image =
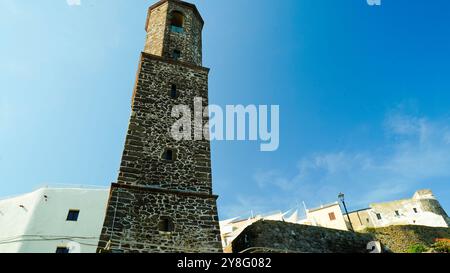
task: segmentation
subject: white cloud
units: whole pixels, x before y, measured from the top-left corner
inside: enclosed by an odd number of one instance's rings
[[[426,120],[422,118],[415,117],[398,114],[391,114],[386,120],[385,124],[390,132],[395,135],[411,135],[420,134],[421,131],[425,129],[426,124]]]
[[[363,207],[372,202],[378,202],[400,197],[408,197],[419,187],[432,181],[439,183],[447,183],[445,179],[450,179],[450,129],[448,120],[431,120],[425,117],[410,116],[399,113],[390,113],[386,118],[384,126],[387,134],[386,145],[369,150],[363,150],[356,152],[340,151],[313,155],[300,159],[295,173],[290,176],[279,170],[260,171],[253,177],[261,189],[276,189],[281,192],[280,198],[288,200],[304,200],[315,206],[323,202],[329,202],[336,201],[336,194],[342,191],[351,197],[354,207]]]
[[[81,0],[66,0],[67,4],[70,6],[80,6],[81,4]]]

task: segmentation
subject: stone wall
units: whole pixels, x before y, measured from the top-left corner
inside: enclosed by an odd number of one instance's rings
[[[106,217],[99,248],[103,249],[111,241],[110,249],[117,251],[132,252],[221,252],[220,235],[216,203],[216,196],[212,196],[212,184],[210,150],[210,142],[206,140],[174,141],[170,131],[177,118],[171,118],[173,106],[182,104],[194,109],[194,97],[203,97],[206,105],[208,98],[208,69],[143,53],[141,59],[132,105],[132,110],[117,184],[113,184]],[[175,230],[169,234],[159,233],[157,225],[160,217],[168,217],[173,220]],[[163,158],[163,152],[168,149],[174,150],[176,155],[174,160],[169,161]],[[170,95],[170,90],[174,83],[180,95],[174,99]],[[208,116],[201,117],[204,125],[208,120]]]
[[[175,49],[181,51],[180,61],[193,64],[198,66],[202,66],[202,38],[203,20],[194,5],[188,3],[170,0],[150,7],[148,17],[148,21],[146,29],[147,33],[147,38],[144,52],[155,55],[164,57],[168,59],[173,58],[172,54]],[[172,13],[176,11],[180,12],[184,15],[183,32],[175,32],[171,31],[171,25]]]
[[[205,106],[208,102],[208,70],[174,61],[165,60],[156,56],[143,53],[140,62],[140,67],[132,104],[132,112],[119,174],[118,182],[131,185],[150,186],[155,186],[168,189],[208,193],[212,194],[212,183],[210,153],[210,144],[209,140],[176,141],[171,134],[172,125],[179,119],[171,116],[173,107],[177,105],[187,105],[194,111],[194,97],[202,97]],[[163,153],[167,148],[174,149],[176,156],[176,160],[168,161],[163,158]],[[180,95],[175,99],[170,97],[170,90],[174,83]],[[209,121],[207,116],[202,118],[203,124]]]
[[[160,252],[188,253],[203,252],[209,253],[219,252],[221,248],[216,202],[217,197],[205,194],[182,193],[148,188],[136,187],[114,184],[112,190],[106,219],[100,240],[100,248],[104,248],[111,239],[111,251],[116,252],[137,253]],[[173,220],[173,232],[160,232],[157,225],[163,218]]]
[[[284,222],[270,221],[260,221],[248,227],[236,238],[232,244],[232,251],[238,253],[250,248],[257,249],[256,252],[277,252],[281,253],[285,252],[304,253],[368,253],[367,246],[368,242],[377,241],[381,243],[385,252],[402,253],[406,253],[411,246],[418,245],[422,245],[429,247],[438,239],[450,239],[450,228],[429,227],[412,225],[408,226],[393,226],[375,229],[371,228],[359,233],[348,232],[318,227],[294,224]]]
[[[170,29],[170,23],[166,30],[166,36],[167,38],[165,43],[164,52],[166,58],[172,58],[172,52],[176,49],[181,51],[181,55],[180,60],[186,62],[201,66],[202,64],[202,33],[203,23],[195,11],[192,7],[174,4],[169,4],[169,22],[171,18],[170,15],[173,11],[180,11],[184,16],[184,30],[182,33],[172,32]]]
[[[277,252],[314,253],[367,253],[366,247],[369,242],[373,241],[373,237],[369,234],[361,234],[318,227],[294,224],[284,222],[270,221],[259,221],[245,229],[234,241],[232,245],[233,252],[237,253],[250,248],[263,248]]]
[[[364,231],[374,236],[378,240],[380,241],[388,248],[393,252],[398,253],[403,253],[407,252],[410,247],[419,244],[429,247],[434,243],[436,238],[445,239],[450,239],[450,228],[446,228],[432,227],[409,225],[410,226],[393,226],[381,228],[373,229],[368,229]]]
[[[420,200],[422,208],[425,211],[433,213],[440,216],[444,217],[444,219],[448,220],[448,216],[438,200],[434,199],[424,199]]]
[[[145,45],[144,52],[154,55],[159,56],[163,56],[164,38],[166,32],[167,22],[167,13],[169,4],[166,2],[157,7],[153,9],[149,9],[146,28],[147,36]]]

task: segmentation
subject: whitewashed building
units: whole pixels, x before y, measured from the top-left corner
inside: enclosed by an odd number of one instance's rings
[[[103,223],[110,189],[66,188],[59,187],[51,188],[45,187],[28,194],[6,199],[0,201],[0,253],[95,253]]]
[[[450,219],[431,190],[419,190],[414,194],[412,198],[380,203],[371,203],[369,208],[348,213],[354,230],[362,230],[366,228],[377,228],[395,225],[417,225],[433,227],[449,227]],[[345,219],[347,222],[347,215]]]
[[[369,208],[356,211],[350,212],[348,216],[344,214],[338,201],[337,202],[311,209],[305,208],[306,218],[299,218],[298,210],[291,210],[285,213],[280,212],[247,218],[238,217],[220,222],[222,240],[222,244],[225,252],[230,252],[232,241],[247,227],[259,220],[267,220],[282,221],[297,224],[315,226],[346,231],[353,229],[359,231],[369,228],[377,228],[395,225],[418,225],[434,227],[449,227],[450,219],[431,190],[418,190],[412,198],[382,203],[372,203]],[[351,227],[349,222],[348,217],[351,221]]]
[[[302,223],[304,224],[321,227],[327,228],[347,231],[348,227],[343,215],[341,208],[338,202],[329,204],[313,209],[306,209],[307,219]]]

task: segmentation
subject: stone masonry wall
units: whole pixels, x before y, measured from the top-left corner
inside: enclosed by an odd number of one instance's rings
[[[168,189],[212,193],[212,183],[210,155],[210,144],[208,140],[177,141],[172,138],[170,130],[177,119],[170,116],[174,105],[187,105],[194,111],[194,97],[203,97],[205,106],[208,102],[208,70],[178,63],[163,60],[151,55],[143,54],[141,60],[140,70],[138,74],[138,80],[132,104],[132,111],[118,182],[127,184],[147,186],[156,186]],[[165,161],[162,156],[166,148],[170,148],[176,151],[176,160],[172,162]],[[172,84],[176,84],[180,96],[174,100],[169,96]],[[203,117],[203,123],[208,122],[208,117]]]
[[[99,246],[99,251],[108,250],[116,252],[221,252],[219,221],[216,204],[217,196],[212,195],[211,157],[210,142],[203,137],[195,140],[194,136],[197,128],[203,133],[203,125],[209,121],[209,117],[201,109],[198,115],[194,114],[194,98],[203,98],[202,106],[208,105],[208,77],[209,69],[201,67],[201,30],[203,22],[194,5],[180,1],[167,0],[158,2],[150,8],[147,29],[147,39],[145,50],[141,55],[132,101],[132,110],[117,183],[113,184]],[[192,140],[175,140],[171,133],[172,125],[182,117],[172,117],[173,108],[180,105],[189,106],[192,120],[200,119],[201,125],[191,126]],[[172,10],[181,11],[185,15],[184,33],[172,33],[168,26]],[[182,51],[180,59],[174,60],[170,54],[172,45]],[[164,156],[168,150],[173,151],[172,156]],[[172,95],[175,86],[178,95]]]
[[[167,12],[169,4],[167,2],[154,9],[149,11],[148,19],[148,23],[146,31],[147,31],[147,36],[145,45],[144,52],[158,56],[162,56],[163,54],[164,40],[166,31],[167,21],[166,16],[167,18]]]
[[[318,227],[301,225],[274,221],[260,221],[246,228],[233,242],[232,247],[233,252],[237,253],[250,248],[261,248],[258,252],[284,252],[307,253],[368,253],[367,244],[372,241],[380,241],[385,252],[406,253],[411,246],[418,245],[422,245],[429,247],[435,243],[436,239],[450,239],[450,228],[429,227],[413,225],[403,226],[391,226],[383,228],[373,228],[367,229],[359,233],[355,233]]]
[[[369,234],[362,234],[318,227],[294,224],[284,222],[270,221],[259,221],[248,227],[232,242],[233,253],[237,253],[253,247],[271,249],[275,252],[315,253],[368,253],[367,244],[373,240],[373,236]]]
[[[167,59],[172,57],[172,52],[176,49],[181,51],[181,56],[180,60],[185,62],[194,64],[200,66],[202,65],[202,30],[203,26],[193,9],[171,2],[169,3],[169,21],[168,26],[166,29],[166,39],[164,51],[164,55]],[[182,33],[172,32],[170,29],[170,14],[174,11],[178,11],[184,14],[184,30]]]
[[[450,228],[429,227],[423,226],[409,225],[407,226],[392,226],[381,228],[375,228],[377,229],[370,228],[365,231],[373,236],[393,252],[398,253],[406,253],[410,247],[418,244],[430,247],[434,243],[436,239],[450,239]]]
[[[108,212],[100,241],[100,247],[104,248],[110,239],[112,243],[111,249],[123,252],[140,252],[145,253],[154,252],[158,253],[163,252],[187,253],[204,252],[211,253],[220,251],[221,247],[220,240],[220,232],[217,215],[216,196],[172,193],[168,191],[153,189],[145,189],[114,184],[112,189]],[[158,232],[158,224],[162,217],[170,217],[173,221],[174,231],[169,233]]]
[[[448,219],[448,215],[447,214],[443,208],[438,200],[434,199],[421,199],[420,202],[423,210],[425,211],[434,213],[443,217],[446,219]]]
[[[172,1],[168,1],[150,10],[149,15],[147,29],[147,37],[144,52],[155,55],[164,57],[168,59],[173,58],[173,51],[177,48],[181,53],[180,61],[200,66],[202,65],[202,36],[203,22],[195,7],[183,2]],[[173,11],[181,12],[184,16],[183,32],[172,32],[170,26]]]

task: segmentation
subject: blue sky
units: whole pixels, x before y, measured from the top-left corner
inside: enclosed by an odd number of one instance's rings
[[[407,0],[383,1],[380,7],[369,7],[364,0],[287,0],[278,2],[266,0],[195,1],[206,22],[204,33],[204,65],[210,68],[210,103],[224,106],[228,104],[255,104],[280,105],[280,148],[277,152],[261,153],[257,142],[213,142],[213,175],[215,192],[220,195],[219,208],[221,218],[293,208],[304,202],[310,207],[334,201],[339,192],[345,192],[350,209],[365,208],[370,203],[410,197],[416,189],[431,188],[448,212],[450,208],[450,67],[450,16],[450,2],[445,0]],[[0,9],[0,197],[28,192],[43,184],[81,184],[107,186],[116,179],[130,111],[130,101],[140,52],[144,47],[146,9],[154,1],[142,0],[81,0],[81,6],[69,6],[65,0],[1,0]]]

